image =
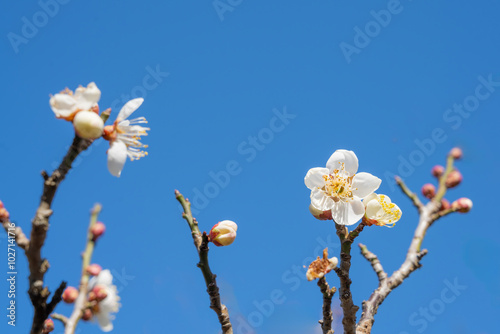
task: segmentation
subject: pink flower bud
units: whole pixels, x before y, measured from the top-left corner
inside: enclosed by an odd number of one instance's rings
[[[8,211],[4,208],[2,208],[4,207],[0,208],[0,221],[7,221],[9,219],[10,215]]]
[[[50,319],[46,319],[44,322],[42,333],[44,333],[44,334],[52,332],[54,329],[54,324],[53,320],[49,318]]]
[[[91,264],[87,266],[86,271],[89,275],[93,276],[97,276],[101,272],[102,268],[100,265],[96,264]]]
[[[108,296],[107,291],[105,287],[101,285],[98,285],[94,287],[91,293],[95,296],[94,300],[98,301],[98,302],[103,300]]]
[[[464,213],[466,213],[470,211],[473,205],[472,201],[468,198],[459,198],[452,203],[452,208],[453,208],[459,212]]]
[[[455,147],[451,149],[449,155],[450,155],[455,159],[457,160],[462,158],[463,154],[462,149],[458,148],[459,147]]]
[[[81,319],[85,321],[87,321],[91,320],[93,315],[92,314],[91,310],[87,308],[83,311]]]
[[[444,210],[446,210],[450,208],[451,206],[450,202],[446,199],[444,197],[441,201],[441,208],[439,209]]]
[[[435,195],[436,188],[435,187],[433,184],[427,183],[428,184],[424,184],[421,190],[421,191],[423,195],[424,196],[429,199],[432,199]]]
[[[455,187],[460,184],[463,178],[461,173],[457,170],[454,170],[449,173],[445,182],[445,184],[447,188],[451,188]]]
[[[209,236],[209,241],[213,242],[217,246],[226,246],[232,244],[236,237],[237,224],[233,222],[228,220],[224,220],[214,225],[210,231]]]
[[[92,227],[90,231],[92,233],[94,241],[98,239],[97,238],[104,234],[105,230],[106,229],[104,224],[101,222],[96,222]]]
[[[445,169],[444,167],[440,165],[437,165],[433,167],[431,171],[432,175],[437,178],[442,177],[440,176],[444,174]]]
[[[331,210],[323,211],[316,209],[314,206],[310,205],[309,208],[309,210],[314,217],[319,220],[332,220],[332,215]]]
[[[63,293],[62,298],[65,303],[74,303],[77,298],[79,294],[79,292],[75,287],[71,287],[71,286],[65,289]]]
[[[4,208],[4,205],[2,201],[0,201],[0,208]]]

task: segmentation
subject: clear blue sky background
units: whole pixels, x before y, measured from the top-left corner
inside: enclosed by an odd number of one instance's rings
[[[56,194],[48,237],[43,254],[52,263],[45,280],[52,292],[62,279],[77,286],[89,210],[96,201],[105,206],[101,218],[108,230],[96,249],[94,261],[113,271],[123,304],[114,324],[117,333],[218,333],[219,325],[208,301],[188,227],[182,219],[173,191],[178,189],[193,200],[198,191],[210,195],[204,202],[199,194],[197,216],[205,231],[221,219],[231,219],[239,223],[238,238],[232,246],[210,250],[211,269],[217,273],[223,300],[228,306],[237,333],[274,333],[320,333],[321,295],[315,282],[308,282],[298,269],[311,260],[326,243],[335,255],[340,251],[332,223],[316,221],[308,212],[309,192],[302,180],[309,168],[323,166],[334,149],[354,149],[360,161],[360,169],[384,179],[380,191],[389,195],[403,209],[403,218],[394,229],[368,227],[358,239],[378,254],[387,272],[392,273],[402,263],[418,218],[411,204],[391,183],[391,174],[402,174],[412,190],[418,191],[423,183],[431,182],[430,167],[443,161],[451,146],[463,147],[465,158],[458,164],[465,181],[446,196],[451,200],[467,195],[475,202],[471,214],[449,216],[432,227],[423,245],[430,250],[422,269],[415,273],[385,301],[377,314],[373,333],[494,333],[497,326],[492,320],[500,310],[498,187],[498,131],[500,103],[500,86],[479,89],[485,96],[473,110],[463,115],[447,111],[455,104],[473,103],[480,77],[500,82],[499,5],[496,1],[401,1],[399,7],[386,0],[357,3],[334,1],[232,1],[231,10],[219,16],[211,1],[65,1],[52,16],[40,14],[44,10],[37,1],[8,2],[0,13],[2,67],[1,198],[16,223],[28,232],[42,189],[41,169],[52,170],[60,161],[73,137],[72,125],[55,118],[48,104],[49,94],[95,81],[102,91],[101,108],[113,106],[112,120],[129,95],[145,97],[145,103],[135,114],[147,117],[152,131],[143,141],[150,145],[148,158],[126,163],[121,179],[113,178],[106,169],[107,142],[100,140],[80,158]],[[27,294],[27,264],[22,253],[18,252],[17,328],[6,326],[7,285],[3,278],[0,284],[0,332],[27,333],[33,312]],[[354,247],[352,271],[354,301],[359,305],[377,286],[376,275]],[[211,174],[226,170],[229,161],[237,161],[239,173],[215,189]],[[456,280],[463,287],[452,303],[444,303],[440,293]],[[268,131],[276,113],[285,111],[295,117],[277,131]],[[371,12],[389,8],[393,10],[390,21],[378,26]],[[0,237],[2,272],[7,272],[6,238]],[[79,333],[100,333],[98,327],[84,322]],[[357,45],[357,51],[347,58],[339,45]],[[162,75],[143,86],[147,74],[158,68]],[[356,27],[371,34],[369,41],[356,36]],[[261,311],[267,300],[278,295],[278,303]],[[259,136],[259,150],[251,147],[249,136]],[[61,303],[56,312],[70,314],[71,308]],[[35,21],[39,26],[36,32],[22,27]],[[329,275],[330,284],[338,286],[336,275]],[[423,307],[431,310],[427,318],[419,313]],[[433,130],[442,133],[437,141],[432,136]],[[14,35],[25,39],[10,42]],[[424,153],[418,143],[426,143]],[[63,333],[58,323],[55,333]]]

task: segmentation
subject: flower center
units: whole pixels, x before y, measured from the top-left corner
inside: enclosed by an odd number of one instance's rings
[[[336,202],[341,201],[347,202],[353,199],[352,189],[352,178],[345,171],[345,167],[344,163],[338,163],[342,166],[338,169],[333,170],[333,174],[323,175],[323,178],[325,182],[325,185],[322,189],[326,195],[333,199]]]

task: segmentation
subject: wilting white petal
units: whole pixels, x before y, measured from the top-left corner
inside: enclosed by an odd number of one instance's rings
[[[140,107],[144,100],[143,98],[137,98],[129,101],[123,106],[118,115],[117,120],[121,121],[126,119],[136,110]]]
[[[119,140],[114,140],[116,141],[111,142],[110,148],[109,148],[107,153],[108,157],[107,161],[108,167],[109,172],[114,176],[119,177],[126,161],[127,155],[127,146],[123,142]]]

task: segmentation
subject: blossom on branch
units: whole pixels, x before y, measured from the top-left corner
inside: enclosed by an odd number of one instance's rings
[[[345,150],[337,150],[332,155],[328,161],[325,168],[313,168],[308,171],[305,177],[305,184],[311,191],[311,205],[316,209],[323,212],[330,210],[333,220],[340,225],[352,225],[359,221],[363,216],[365,212],[361,199],[367,196],[379,188],[381,180],[371,174],[363,172],[357,174],[358,166],[358,160],[354,152]]]
[[[307,280],[311,281],[317,278],[322,278],[326,274],[336,267],[338,263],[338,259],[335,257],[328,259],[328,251],[326,247],[323,251],[323,258],[317,257],[317,259],[310,264],[306,274]]]
[[[146,136],[150,128],[138,124],[148,123],[144,117],[140,117],[130,120],[126,120],[132,113],[140,107],[144,100],[143,98],[137,98],[127,102],[120,111],[114,124],[104,127],[104,132],[103,137],[110,142],[110,147],[108,151],[108,169],[113,176],[119,177],[128,156],[132,160],[137,160],[147,155],[148,153],[140,149],[149,147],[141,143],[141,136]]]
[[[108,332],[113,329],[113,325],[111,321],[115,318],[112,314],[118,312],[120,306],[119,302],[120,298],[117,294],[117,290],[116,286],[112,284],[113,277],[108,269],[101,271],[98,276],[91,278],[88,285],[88,290],[93,291],[97,286],[97,290],[101,291],[104,296],[105,293],[105,298],[98,302],[92,309],[93,319],[96,319],[100,327],[104,332]]]
[[[395,204],[391,202],[391,200],[388,196],[380,194],[373,193],[365,198],[363,202],[366,211],[363,220],[365,224],[370,226],[373,225],[391,227],[393,227],[397,221],[401,218],[402,212],[399,207]],[[388,225],[392,224],[392,226]]]

